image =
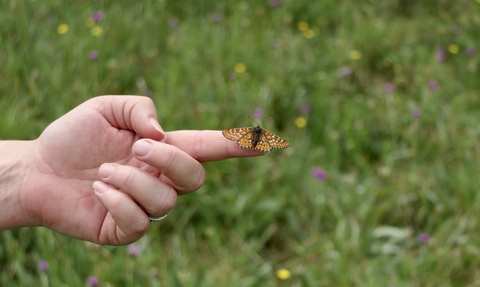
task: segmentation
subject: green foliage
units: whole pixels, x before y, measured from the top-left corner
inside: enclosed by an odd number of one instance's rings
[[[208,176],[205,186],[193,194],[181,197],[172,214],[161,225],[152,224],[151,231],[136,244],[142,250],[136,258],[129,255],[127,247],[105,247],[70,239],[40,227],[0,232],[0,286],[83,286],[90,275],[99,278],[101,286],[478,286],[477,268],[480,263],[478,212],[480,205],[478,192],[480,126],[478,121],[479,56],[465,51],[480,47],[478,29],[480,4],[472,0],[450,1],[210,1],[56,1],[10,0],[0,3],[0,138],[33,139],[51,122],[90,97],[105,94],[134,94],[150,96],[156,102],[160,122],[165,130],[192,129],[222,129],[253,124],[246,116],[256,107],[264,110],[263,126],[287,139],[292,147],[260,157],[205,163]],[[282,267],[292,271],[292,277],[282,282],[274,273]],[[311,169],[318,166],[328,173],[325,181],[312,176]],[[97,23],[86,20],[97,10],[104,12],[105,18]],[[43,259],[50,263],[47,271],[40,271],[37,264]],[[56,32],[60,24],[69,25],[66,34]],[[238,62],[246,65],[246,72],[234,71]],[[419,234],[429,234],[428,243],[419,242]],[[98,51],[97,59],[89,60],[89,52]],[[307,121],[305,128],[300,123],[299,116]],[[310,112],[300,111],[307,104]]]

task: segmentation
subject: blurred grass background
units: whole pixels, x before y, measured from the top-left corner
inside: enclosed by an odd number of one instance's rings
[[[257,121],[263,121],[263,127],[284,137],[292,145],[286,150],[270,152],[267,156],[206,163],[207,181],[197,193],[181,197],[175,210],[161,225],[153,223],[146,237],[128,247],[101,246],[68,238],[43,228],[26,228],[0,232],[0,286],[428,286],[480,286],[480,239],[478,180],[480,145],[479,48],[480,0],[446,1],[378,0],[266,1],[59,1],[8,0],[0,2],[0,135],[2,139],[35,139],[49,123],[91,97],[106,94],[133,94],[149,96],[155,101],[161,126],[166,130],[191,129],[218,129],[254,125],[246,116],[256,109]]]

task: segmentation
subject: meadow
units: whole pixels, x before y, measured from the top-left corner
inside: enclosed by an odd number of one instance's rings
[[[418,286],[480,286],[480,198],[479,192],[480,165],[480,85],[479,54],[480,0],[434,1],[393,0],[389,1],[306,0],[222,1],[115,1],[7,0],[0,2],[0,139],[35,140],[48,124],[91,97],[109,94],[149,96],[156,104],[160,123],[165,130],[215,130],[256,125],[250,117],[291,143],[287,150],[275,150],[263,156],[204,163],[208,178],[200,191],[180,197],[170,216],[159,224],[152,223],[147,235],[130,246],[104,246],[69,238],[42,227],[0,231],[0,286]]]

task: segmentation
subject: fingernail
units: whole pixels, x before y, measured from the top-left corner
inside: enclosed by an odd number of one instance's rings
[[[111,164],[104,164],[100,167],[99,172],[101,176],[101,177],[106,178],[113,174],[114,170],[115,170],[115,166]]]
[[[145,140],[139,140],[134,144],[133,151],[135,155],[139,156],[143,156],[147,155],[150,151],[151,147],[152,146],[150,142]]]
[[[109,188],[109,186],[104,183],[99,181],[95,181],[93,184],[93,189],[99,193],[105,193]]]
[[[155,129],[163,134],[164,134],[164,132],[157,120],[154,118],[152,117],[151,116],[150,121],[152,125]]]

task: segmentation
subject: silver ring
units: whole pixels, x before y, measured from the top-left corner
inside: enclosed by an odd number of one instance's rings
[[[167,214],[158,218],[153,218],[149,216],[148,219],[149,217],[150,222],[157,222],[161,221],[167,217],[169,213],[167,213]]]

